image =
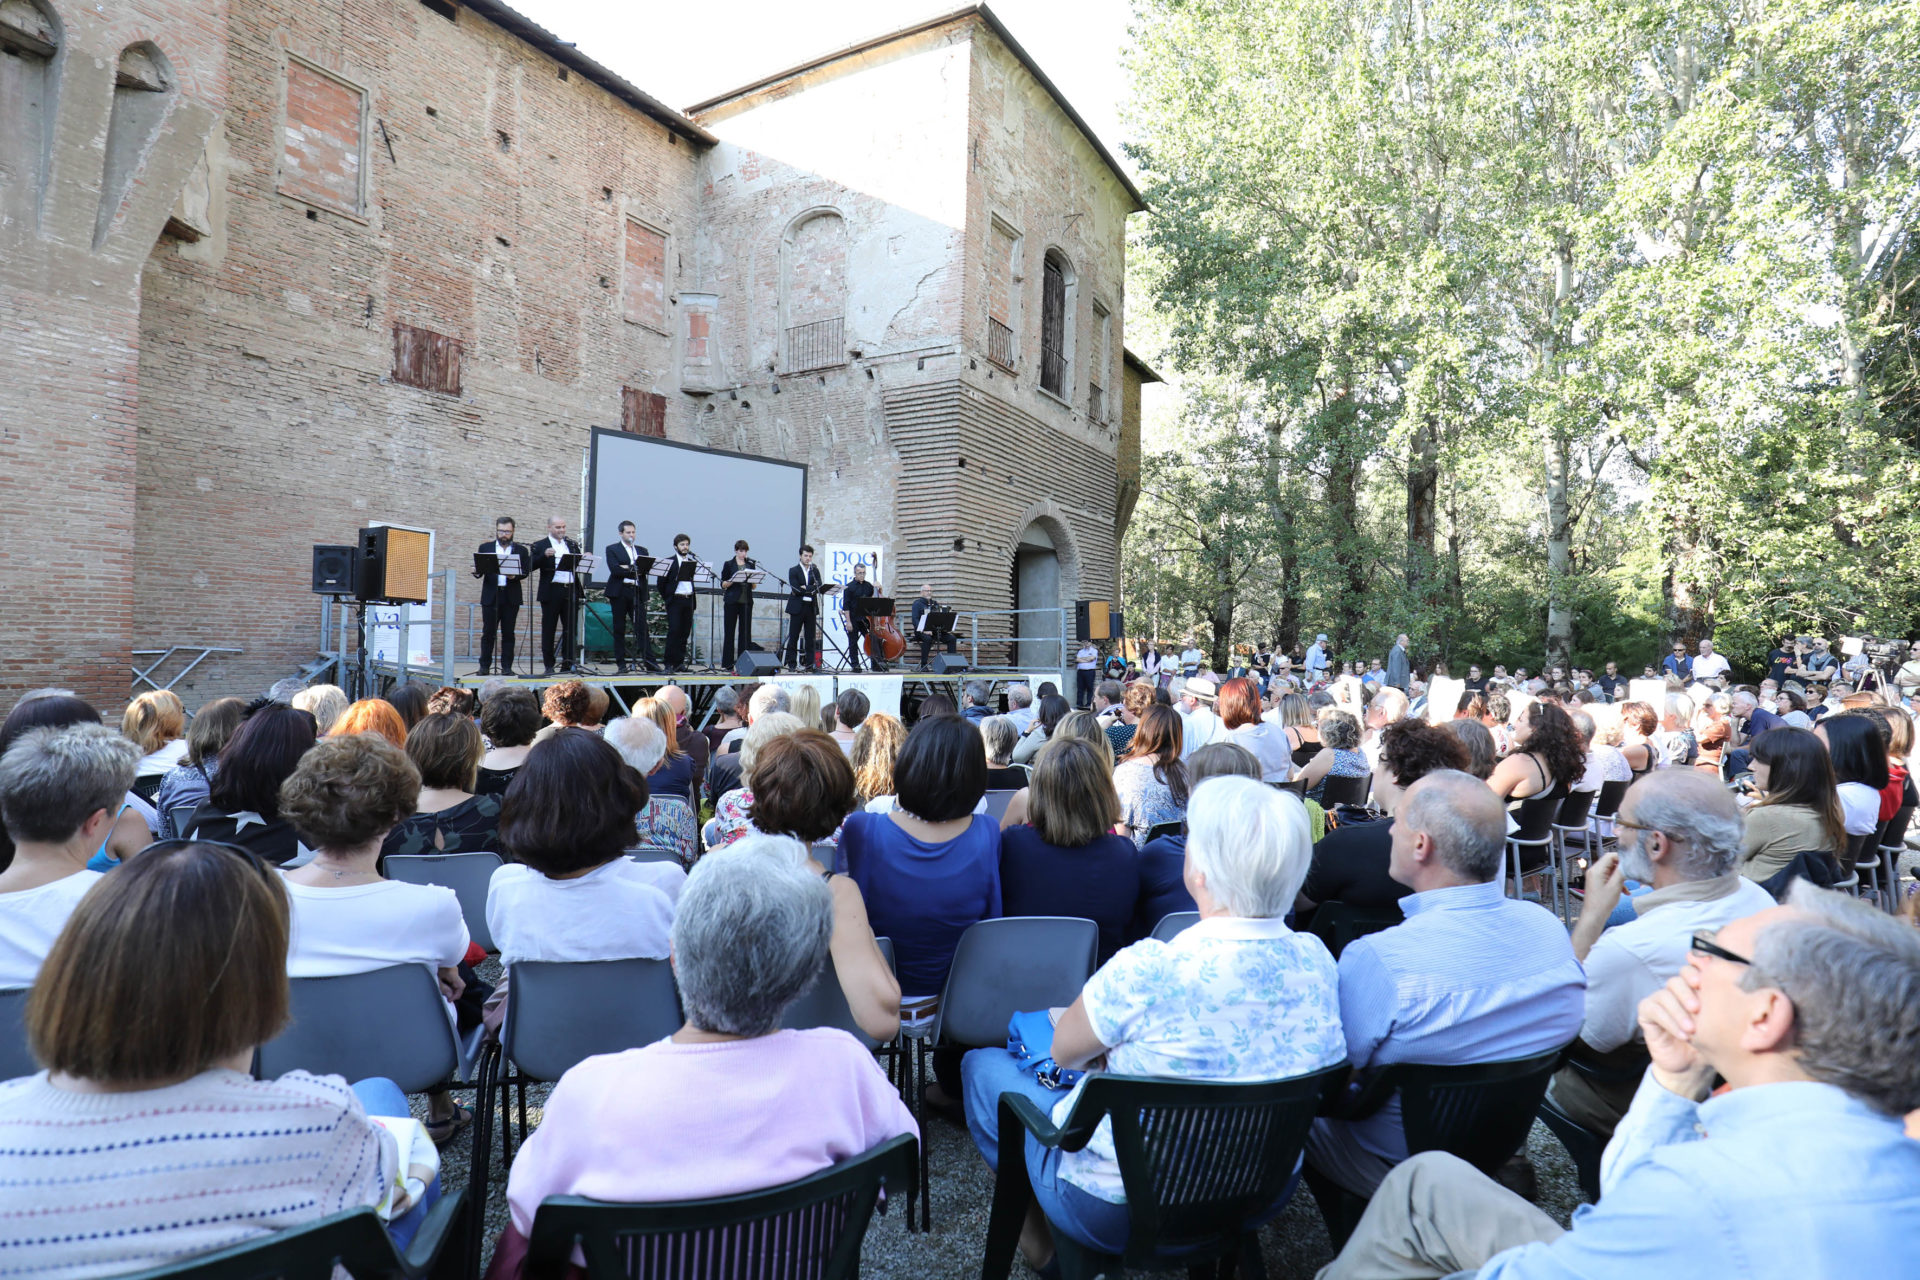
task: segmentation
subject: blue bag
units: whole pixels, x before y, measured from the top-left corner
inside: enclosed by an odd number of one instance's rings
[[[1014,1012],[1008,1026],[1008,1051],[1022,1071],[1031,1073],[1042,1084],[1052,1089],[1064,1091],[1071,1089],[1085,1075],[1084,1071],[1064,1069],[1050,1056],[1054,1027],[1049,1011]]]

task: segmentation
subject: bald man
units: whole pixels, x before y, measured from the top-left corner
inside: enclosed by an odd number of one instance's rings
[[[1520,1058],[1558,1049],[1578,1034],[1584,1012],[1585,978],[1560,919],[1538,904],[1505,898],[1502,885],[1507,817],[1505,806],[1485,782],[1459,770],[1438,770],[1405,790],[1392,827],[1389,875],[1414,891],[1400,902],[1406,922],[1349,943],[1338,961],[1342,1021],[1359,1087],[1371,1073],[1392,1062],[1462,1064]],[[1409,1155],[1397,1096],[1371,1116],[1352,1121],[1316,1119],[1306,1153],[1313,1172],[1361,1196],[1369,1196],[1388,1172]]]
[[[533,544],[531,550],[541,578],[537,595],[542,611],[543,676],[554,675],[556,627],[561,633],[560,653],[563,671],[572,672],[575,667],[576,622],[574,604],[577,586],[583,586],[586,575],[559,569],[562,556],[580,553],[580,545],[567,535],[567,522],[564,517],[552,516],[547,523],[548,537]]]
[[[932,585],[925,582],[911,606],[911,623],[919,643],[919,670],[926,671],[929,667],[929,658],[932,645],[936,640],[942,641],[946,652],[951,654],[957,652],[957,641],[951,631],[935,632],[931,630],[922,630],[922,621],[928,612],[942,611],[943,607],[934,597]]]

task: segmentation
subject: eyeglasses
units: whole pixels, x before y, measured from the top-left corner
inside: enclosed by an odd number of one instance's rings
[[[1712,931],[1701,930],[1693,933],[1690,943],[1690,950],[1745,966],[1751,966],[1753,962],[1748,958],[1721,947],[1712,939]]]

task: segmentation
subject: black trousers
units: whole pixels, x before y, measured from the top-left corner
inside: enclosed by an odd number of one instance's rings
[[[514,662],[517,615],[521,607],[519,603],[497,600],[482,606],[483,631],[480,644],[479,665],[483,673],[492,670],[496,630],[498,634],[501,670],[511,669]]]
[[[1097,670],[1076,669],[1076,705],[1080,708],[1090,708],[1096,685]]]
[[[576,621],[571,597],[559,602],[542,601],[542,651],[544,667],[551,668],[555,665],[555,647],[556,627],[561,631],[560,653],[562,664],[570,667],[575,663]]]
[[[790,668],[815,665],[817,642],[815,610],[808,608],[800,612],[788,615],[787,623],[788,627],[784,655],[784,665]]]
[[[685,664],[694,618],[694,597],[690,595],[682,596],[676,595],[668,599],[665,607],[667,622],[667,634],[665,644],[665,663],[670,668],[677,668]]]
[[[952,632],[933,633],[921,632],[919,640],[919,665],[923,668],[928,667],[931,648],[936,639],[943,641],[946,653],[957,653],[957,641]]]
[[[855,621],[848,629],[848,658],[850,670],[857,672],[862,670],[861,662],[862,642],[870,630],[870,624],[864,621]],[[875,670],[879,669],[880,663],[874,662]]]
[[[723,643],[722,666],[731,669],[737,655],[748,650],[753,644],[751,633],[752,605],[750,596],[745,602],[725,602],[723,606]]]
[[[643,588],[636,598],[618,598],[610,600],[614,649],[616,664],[623,667],[628,665],[627,632],[630,618],[638,644],[638,652],[644,662],[653,663],[654,656],[647,619],[647,599]]]

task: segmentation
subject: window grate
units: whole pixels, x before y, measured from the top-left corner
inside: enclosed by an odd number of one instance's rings
[[[1010,327],[996,319],[988,318],[988,357],[992,362],[1010,370],[1017,369],[1016,350],[1013,332]]]
[[[1056,395],[1065,395],[1065,333],[1066,283],[1064,271],[1057,262],[1050,258],[1044,263],[1041,338],[1042,342],[1041,387]]]
[[[1104,391],[1098,384],[1089,384],[1089,402],[1088,409],[1089,419],[1096,423],[1103,423],[1105,419]]]
[[[392,380],[397,383],[447,395],[461,396],[461,369],[463,346],[460,340],[424,329],[395,323]]]
[[[842,365],[847,363],[843,317],[834,317],[789,327],[787,331],[787,371],[799,372]]]

